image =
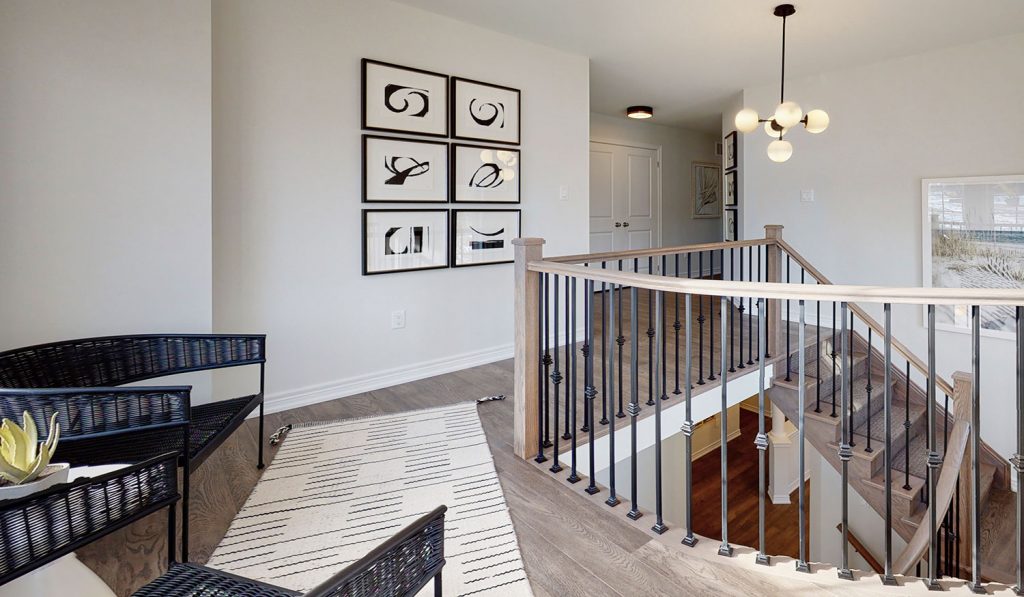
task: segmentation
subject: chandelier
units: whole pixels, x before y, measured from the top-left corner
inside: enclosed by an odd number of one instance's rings
[[[804,114],[800,105],[792,101],[786,101],[784,92],[785,72],[785,45],[786,19],[796,13],[795,7],[791,4],[782,4],[775,7],[773,15],[782,18],[782,65],[780,83],[780,102],[773,115],[765,119],[760,118],[757,112],[750,108],[745,108],[736,114],[734,123],[737,129],[744,133],[752,132],[763,122],[766,134],[775,139],[768,145],[767,155],[774,162],[785,162],[792,156],[792,144],[784,138],[789,129],[802,123],[807,131],[815,134],[823,132],[829,126],[829,117],[825,111],[818,109],[812,110]]]

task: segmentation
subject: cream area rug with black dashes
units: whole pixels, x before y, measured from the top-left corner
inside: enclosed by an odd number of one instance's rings
[[[297,425],[288,433],[272,463],[264,473],[207,564],[212,568],[304,592],[351,564],[409,524],[440,505],[446,505],[444,596],[532,596],[512,523],[474,402],[457,405],[384,416]],[[419,594],[432,596],[432,583]]]

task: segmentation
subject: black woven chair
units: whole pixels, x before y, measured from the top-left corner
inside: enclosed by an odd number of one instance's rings
[[[29,411],[41,426],[57,410],[62,437],[54,460],[79,465],[139,462],[169,451],[179,452],[183,469],[182,534],[182,559],[188,561],[188,511],[191,473],[258,407],[259,413],[258,469],[263,467],[265,335],[180,334],[115,336],[57,342],[0,352],[0,416],[18,419],[23,411]],[[189,386],[114,387],[175,374],[249,365],[259,365],[259,393],[192,406]]]
[[[141,597],[278,597],[301,595],[293,591],[192,564],[177,563],[174,558],[175,532],[175,503],[179,498],[177,491],[177,466],[180,455],[173,452],[94,478],[86,478],[19,499],[0,501],[0,586],[163,508],[168,508],[168,544],[169,564],[167,572],[134,594]],[[441,506],[412,524],[366,556],[307,593],[307,597],[396,597],[414,595],[433,578],[436,596],[441,596],[441,571],[445,563],[443,537],[445,507]]]

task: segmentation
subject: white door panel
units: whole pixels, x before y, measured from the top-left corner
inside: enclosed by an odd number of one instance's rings
[[[590,157],[590,239],[592,252],[617,251],[652,248],[660,243],[658,216],[660,211],[660,169],[658,150],[603,143],[592,142]],[[647,272],[647,259],[638,264],[641,272]]]

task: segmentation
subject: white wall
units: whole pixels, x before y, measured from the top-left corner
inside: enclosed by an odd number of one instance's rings
[[[268,331],[268,389],[271,408],[333,397],[511,356],[513,266],[503,265],[362,277],[360,268],[360,158],[360,58],[367,57],[515,87],[522,90],[522,157],[523,235],[547,238],[546,254],[585,253],[588,241],[589,64],[585,57],[566,54],[403,5],[381,0],[312,1],[292,2],[227,0],[214,3],[214,313],[215,329]],[[388,322],[391,310],[407,310],[407,328],[392,331]],[[559,185],[569,186],[569,201],[558,201]]]
[[[693,204],[692,165],[693,161],[718,162],[720,158],[714,154],[715,135],[629,119],[623,116],[614,116],[592,113],[590,117],[590,137],[592,141],[644,147],[660,147],[662,151],[662,214],[661,218],[662,234],[661,246],[675,246],[722,240],[721,219],[696,219],[692,217]]]
[[[743,158],[745,216],[744,229],[747,237],[763,236],[763,224],[784,224],[784,237],[830,278],[841,283],[919,286],[922,282],[922,218],[921,179],[929,177],[1011,174],[1024,172],[1024,120],[1020,114],[1024,80],[1018,75],[1024,60],[1024,35],[1016,35],[786,82],[787,94],[807,109],[821,107],[831,114],[831,127],[819,136],[796,130],[791,134],[794,156],[784,164],[771,163],[764,153],[770,138],[759,130],[746,135]],[[1013,418],[1004,416],[1013,409],[1013,341],[982,338],[982,437],[1007,457],[1014,449]],[[938,372],[948,379],[953,370],[970,370],[968,335],[938,332]],[[926,336],[920,308],[894,308],[894,336],[908,343],[918,355],[925,355]],[[777,85],[745,90],[744,104],[765,113],[777,104]],[[801,189],[814,189],[816,202],[800,203]]]
[[[211,38],[209,1],[149,2],[106,0],[78,3],[31,0],[8,0],[0,4],[0,66],[4,89],[0,96],[0,300],[0,349],[81,336],[160,331],[207,332],[211,327]]]

